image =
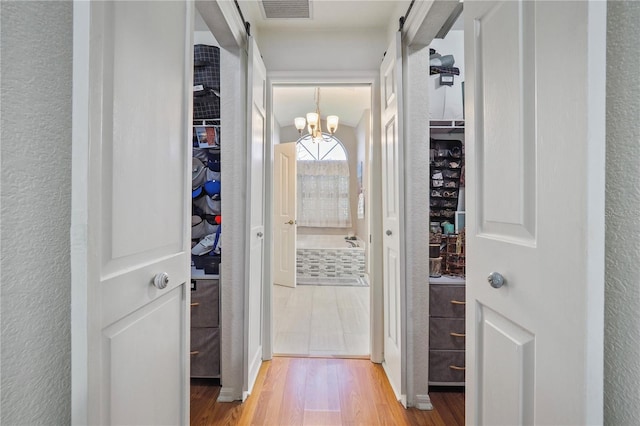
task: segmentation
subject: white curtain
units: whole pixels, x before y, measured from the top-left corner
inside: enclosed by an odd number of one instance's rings
[[[325,160],[321,161],[297,161],[297,210],[297,221],[299,226],[318,227],[351,227],[351,222],[349,188],[349,169],[347,161],[338,161]]]

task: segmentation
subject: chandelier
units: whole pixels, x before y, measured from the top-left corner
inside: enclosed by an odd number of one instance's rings
[[[321,123],[321,118],[319,106],[320,96],[320,89],[316,88],[314,96],[314,100],[316,105],[316,112],[311,112],[306,114],[306,119],[303,117],[295,117],[294,123],[301,136],[304,128],[306,127],[311,138],[314,142],[323,141]],[[328,131],[332,136],[337,129],[339,118],[335,115],[329,115],[326,119]]]

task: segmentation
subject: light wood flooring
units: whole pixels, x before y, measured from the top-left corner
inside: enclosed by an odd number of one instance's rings
[[[273,286],[274,353],[279,355],[361,357],[370,355],[370,334],[369,287],[341,286],[312,286],[306,285],[293,288],[277,285]]]
[[[464,425],[464,393],[448,392],[431,392],[430,395],[434,409],[430,411],[420,411],[412,408],[405,410],[396,399],[381,366],[366,360],[356,359],[296,358],[278,357],[263,363],[252,394],[244,403],[215,403],[220,388],[202,380],[192,380],[191,395],[191,425],[265,425],[269,426],[344,425],[420,425],[449,426]]]

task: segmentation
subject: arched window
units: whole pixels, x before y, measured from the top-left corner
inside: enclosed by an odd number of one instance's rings
[[[340,141],[332,135],[323,134],[323,140],[315,143],[309,135],[300,138],[297,143],[297,221],[299,226],[318,227],[351,227],[350,200],[349,188],[350,182],[346,150]]]
[[[347,161],[347,157],[345,149],[341,142],[335,136],[323,132],[322,137],[322,141],[316,143],[309,134],[300,138],[297,142],[297,159],[301,161],[318,160],[316,161],[337,160]]]

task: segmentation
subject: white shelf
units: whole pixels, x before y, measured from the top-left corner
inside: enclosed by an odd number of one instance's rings
[[[430,120],[430,130],[431,134],[441,134],[460,133],[464,133],[465,120],[444,120]]]
[[[206,274],[203,269],[196,269],[193,265],[191,268],[191,279],[219,279],[219,274]]]
[[[429,277],[429,283],[437,285],[465,285],[465,278],[463,277],[447,275],[443,275],[440,277]]]

